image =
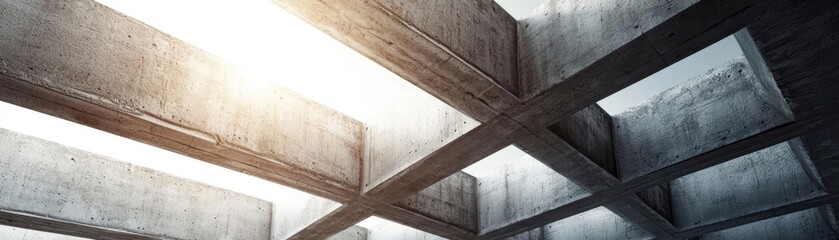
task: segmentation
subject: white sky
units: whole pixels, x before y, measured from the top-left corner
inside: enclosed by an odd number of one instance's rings
[[[280,8],[267,0],[97,0],[102,3],[158,29],[241,66],[250,80],[272,82],[290,89],[364,122],[376,102],[387,101],[376,97],[378,88],[404,80]],[[178,176],[271,201],[279,199],[298,198],[306,194],[286,187],[107,133],[5,103],[0,103],[0,127],[169,173]],[[600,102],[609,113],[615,114],[690,77],[697,75],[728,59],[741,54],[733,39],[727,39],[722,43],[714,45],[713,50],[699,54],[651,77],[649,81],[643,81]],[[516,159],[526,154],[514,147],[509,147],[464,170],[478,176],[510,159]],[[543,0],[498,0],[499,4],[519,19],[525,16]]]

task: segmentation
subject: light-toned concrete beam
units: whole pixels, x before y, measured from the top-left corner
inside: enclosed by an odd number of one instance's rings
[[[515,94],[518,90],[516,39],[516,21],[493,1],[466,1],[420,2],[401,0],[304,1],[286,0],[275,0],[274,2],[340,41],[461,111],[482,122],[488,121],[517,101]]]
[[[190,156],[219,165],[337,200],[350,200],[360,187],[360,176],[363,128],[359,122],[282,88],[261,85],[247,80],[234,67],[194,47],[92,1],[61,2],[37,0],[13,0],[0,5],[0,69],[0,100],[9,102]]]
[[[236,238],[259,239],[268,239],[270,234],[271,204],[265,201],[175,177],[148,169],[119,162],[109,158],[81,151],[6,130],[0,130],[0,162],[4,166],[0,171],[0,217],[3,224],[90,238],[112,237],[122,239],[148,238],[185,239]]]

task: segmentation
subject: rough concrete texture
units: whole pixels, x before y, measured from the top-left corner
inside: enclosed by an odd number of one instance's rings
[[[341,204],[333,201],[315,196],[307,196],[304,198],[293,198],[277,200],[273,203],[273,209],[271,225],[271,239],[276,240],[280,240],[287,239],[294,234],[322,218],[340,207]]]
[[[597,104],[595,104],[561,120],[557,123],[548,128],[549,129],[597,164],[612,175],[616,175],[616,169],[613,145],[612,132],[613,125],[611,116]]]
[[[379,93],[388,97],[391,101],[379,105],[366,124],[364,137],[363,192],[375,187],[411,165],[473,129],[481,124],[407,82],[394,81],[386,86],[379,87],[389,90]]]
[[[515,236],[509,239],[520,240],[543,240],[566,239],[651,239],[652,237],[632,224],[605,208],[599,207],[579,214],[547,225]]]
[[[829,226],[818,210],[814,208],[752,223],[708,234],[697,238],[701,240],[729,240],[750,239],[773,240],[802,239],[836,239],[839,234]]]
[[[4,167],[0,171],[0,210],[24,213],[72,223],[135,233],[156,238],[173,239],[268,239],[271,219],[271,207],[270,203],[250,197],[182,179],[155,171],[115,161],[106,157],[92,154],[5,130],[0,130],[0,161]]]
[[[365,228],[357,226],[353,226],[349,228],[348,228],[329,238],[327,239],[332,240],[367,240],[368,232],[369,231]]]
[[[511,160],[502,167],[486,177],[478,178],[478,205],[480,233],[485,233],[503,227],[520,220],[526,219],[576,200],[590,195],[586,190],[530,156],[524,156],[519,159]]]
[[[426,217],[430,217],[472,232],[477,232],[477,217],[478,213],[476,196],[477,186],[476,179],[468,174],[463,172],[459,172],[421,191],[394,205],[406,209],[412,212],[421,213]]]
[[[359,188],[363,129],[359,122],[282,88],[250,82],[233,66],[192,46],[89,0],[75,1],[15,0],[0,3],[0,76],[3,80],[2,86],[13,93],[0,95],[6,101],[168,149],[203,160],[303,189],[319,190],[337,188],[353,191]]]
[[[671,181],[672,195],[672,200],[674,211],[674,224],[681,229],[705,225],[813,198],[824,194],[823,190],[807,175],[797,159],[797,155],[788,143],[783,143]]]
[[[58,234],[47,232],[38,231],[20,228],[6,226],[0,225],[0,239],[19,240],[83,240],[86,238],[81,238]]]
[[[614,116],[615,146],[620,178],[625,180],[637,177],[767,130],[791,121],[782,111],[775,109],[771,103],[777,100],[762,98],[763,85],[759,83],[745,59],[741,57],[732,60],[706,73],[659,94],[645,102],[624,112]]]
[[[421,2],[403,0],[347,1],[303,1],[273,0],[277,4],[369,58],[458,109],[483,122],[491,120],[499,110],[509,108],[515,100],[514,92],[518,85],[516,66],[516,21],[493,1],[463,1]]]
[[[607,55],[616,51],[631,41],[640,38],[652,28],[678,13],[700,1],[699,0],[679,1],[599,1],[577,0],[552,0],[542,4],[530,15],[519,22],[520,78],[522,82],[522,90],[525,96],[532,96],[573,76]],[[647,44],[644,48],[653,48]]]

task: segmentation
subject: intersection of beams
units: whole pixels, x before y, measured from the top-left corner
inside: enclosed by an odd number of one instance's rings
[[[95,3],[18,0],[0,5],[0,99],[309,192],[324,198],[298,202],[300,214],[274,217],[269,227],[272,238],[317,239],[338,235],[349,239],[405,237],[430,238],[424,233],[384,226],[379,232],[351,227],[374,214],[444,238],[536,238],[579,237],[579,223],[595,224],[605,221],[620,228],[601,230],[604,237],[633,237],[682,238],[704,236],[726,238],[749,233],[747,228],[778,221],[812,221],[814,208],[837,202],[834,160],[837,153],[835,99],[839,43],[833,29],[839,28],[838,4],[832,1],[732,1],[710,0],[676,1],[590,1],[550,0],[518,23],[492,1],[446,1],[427,3],[398,0],[303,1],[274,0],[279,5],[427,92],[401,96],[369,122],[361,123],[282,88],[250,85],[232,66],[189,45]],[[734,32],[746,55],[655,97],[646,104],[611,117],[594,103]],[[475,179],[458,171],[513,143],[545,165],[507,165],[495,179]],[[768,184],[763,190],[781,199],[727,198],[716,219],[691,214],[710,210],[684,202],[703,201]],[[741,174],[741,169],[769,173],[715,193],[696,187],[717,183],[726,176]],[[771,172],[747,159],[765,157],[794,171]],[[11,213],[35,226],[63,226],[61,221],[46,221]],[[87,225],[74,227],[82,232],[98,230]],[[778,189],[786,181],[794,191]]]

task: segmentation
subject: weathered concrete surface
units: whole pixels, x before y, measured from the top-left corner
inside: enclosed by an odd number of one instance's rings
[[[775,240],[798,239],[834,239],[839,237],[839,234],[826,224],[827,222],[818,211],[818,209],[810,209],[764,220],[725,230],[708,234],[697,238],[702,240],[753,239]]]
[[[282,88],[261,85],[249,82],[232,66],[213,56],[92,1],[63,2],[36,0],[13,0],[0,3],[0,78],[0,99],[29,108],[174,151],[219,165],[335,199],[347,198],[359,189],[363,128],[359,122]]]
[[[424,240],[440,240],[445,239],[438,236],[414,229],[397,223],[386,221],[377,221],[374,226],[369,228],[367,238],[369,240],[384,240],[401,239]]]
[[[83,240],[83,238],[80,238],[69,236],[52,233],[12,227],[4,226],[0,225],[0,238],[5,239],[28,240]]]
[[[480,230],[481,234],[497,229],[523,219],[530,218],[547,210],[552,209],[581,198],[590,195],[585,189],[569,180],[530,156],[525,156],[519,159],[514,159],[505,164],[502,169],[497,170],[486,178],[478,178],[478,207]]]
[[[671,185],[673,193],[674,223],[681,229],[705,225],[746,215],[752,213],[806,200],[826,194],[819,187],[806,173],[798,161],[798,156],[788,143],[783,143],[721,164],[680,178],[672,181]]]
[[[278,240],[287,239],[296,233],[319,220],[323,217],[341,207],[340,203],[314,196],[308,196],[307,198],[301,199],[277,199],[273,204],[273,211],[271,223],[271,239]]]
[[[394,90],[381,93],[391,100],[376,110],[365,124],[363,169],[362,180],[362,192],[366,192],[413,164],[465,134],[480,124],[425,92],[407,83],[401,82],[396,82],[382,88]]]
[[[744,58],[736,58],[704,74],[659,94],[642,104],[615,116],[615,154],[618,160],[620,178],[625,180],[644,175],[662,168],[767,130],[792,121],[785,115],[771,106],[775,99],[762,99],[764,90]]]
[[[616,168],[613,144],[612,133],[613,124],[611,116],[596,104],[593,105],[567,117],[552,125],[549,129],[597,164],[611,174],[616,175]]]
[[[406,209],[410,212],[420,213],[426,216],[458,227],[469,232],[473,235],[477,232],[478,218],[477,199],[476,201],[477,182],[475,178],[463,172],[459,172],[395,204],[394,206]],[[413,221],[420,222],[416,220],[406,219],[406,221]]]
[[[353,226],[349,228],[348,228],[329,238],[327,239],[332,240],[366,240],[368,235],[368,230],[365,228],[357,226]]]
[[[139,167],[5,130],[0,130],[0,160],[3,166],[0,172],[0,211],[30,215],[50,219],[60,223],[64,222],[107,229],[156,238],[179,239],[223,239],[227,238],[268,239],[271,219],[271,207],[270,203],[250,197],[182,179],[148,169]],[[73,234],[72,229],[64,229],[63,234]],[[26,226],[37,230],[41,225]]]
[[[547,225],[512,237],[509,239],[522,240],[543,240],[566,239],[651,239],[652,237],[632,224],[605,208],[600,207],[579,214]]]
[[[534,137],[529,137],[515,144],[530,155],[538,159],[550,168],[571,180],[590,192],[602,191],[621,184],[615,176],[596,164],[577,149],[552,132],[547,130],[540,131],[538,136],[542,139]],[[649,206],[636,196],[632,196],[608,203],[600,203],[612,211],[630,220],[635,224],[650,233],[665,239],[676,230],[668,220]],[[523,232],[549,224],[560,219],[582,212],[582,210],[572,207],[562,207],[551,209],[543,209],[542,213],[517,223],[511,224],[492,232],[486,233],[482,237],[509,237],[518,232]]]
[[[274,0],[277,4],[300,17],[321,30],[461,111],[482,122],[490,121],[501,111],[518,102],[515,96],[518,88],[516,40],[516,21],[493,1],[467,1],[419,2],[402,0],[302,1]]]
[[[608,96],[723,38],[740,29],[749,19],[747,10],[758,1],[738,0],[638,1],[614,1],[552,0],[546,2],[519,23],[519,40],[520,76],[525,106],[506,114],[521,122],[531,121],[533,125],[547,126],[594,103],[598,100]]]

